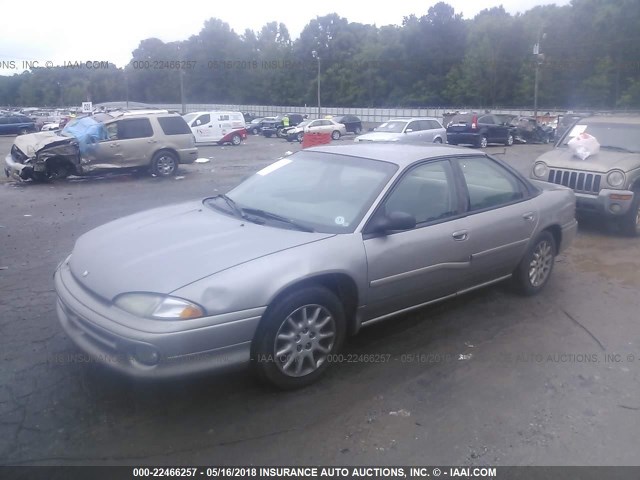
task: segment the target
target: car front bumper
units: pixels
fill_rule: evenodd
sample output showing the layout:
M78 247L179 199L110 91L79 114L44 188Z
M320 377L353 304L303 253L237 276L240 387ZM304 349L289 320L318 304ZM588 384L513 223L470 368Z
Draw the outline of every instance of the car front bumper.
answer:
M5 158L5 165L4 170L6 177L16 179L14 180L22 181L30 177L30 172L32 172L33 168L32 166L27 166L20 163L16 162L9 153ZM26 175L27 171L23 172L25 168L29 171L29 175Z
M590 213L614 217L619 217L625 215L629 210L634 197L634 192L627 190L602 189L597 195L580 193L576 193L576 211L583 213Z
M60 323L73 342L93 361L103 364L112 369L133 377L146 378L160 378L175 377L206 371L221 371L247 364L250 360L251 341L266 307L212 316L202 319L175 321L143 320L97 298L76 281L71 272L66 259L54 273L54 281L57 298L56 310Z

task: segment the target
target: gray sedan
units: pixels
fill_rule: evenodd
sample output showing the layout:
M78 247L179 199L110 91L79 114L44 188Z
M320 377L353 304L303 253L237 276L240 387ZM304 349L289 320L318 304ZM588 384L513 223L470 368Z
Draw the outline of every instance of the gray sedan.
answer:
M251 363L262 378L282 388L297 388L315 381L334 360L346 337L377 321L510 278L521 293L537 294L549 280L556 254L571 243L576 231L574 192L563 186L527 180L503 163L481 152L453 147L381 144L353 144L304 149L259 171L225 195L151 210L110 222L79 237L71 255L60 264L55 274L58 316L65 331L80 348L113 369L138 377L166 377Z

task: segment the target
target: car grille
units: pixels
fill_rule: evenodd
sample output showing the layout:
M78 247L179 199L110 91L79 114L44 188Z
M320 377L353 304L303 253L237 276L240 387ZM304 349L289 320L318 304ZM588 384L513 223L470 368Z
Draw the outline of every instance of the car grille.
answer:
M593 193L597 193L600 191L601 179L602 175L592 173L567 170L551 169L548 178L548 182L566 186L577 192Z

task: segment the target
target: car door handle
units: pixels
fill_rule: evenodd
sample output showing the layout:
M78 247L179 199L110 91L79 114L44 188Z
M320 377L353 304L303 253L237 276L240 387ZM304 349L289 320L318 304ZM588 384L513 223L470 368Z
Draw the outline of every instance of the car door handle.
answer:
M468 231L466 230L463 230L452 233L452 236L455 241L463 241L467 239L468 237Z
M534 212L528 212L524 214L522 216L525 221L533 221L534 217L535 217Z

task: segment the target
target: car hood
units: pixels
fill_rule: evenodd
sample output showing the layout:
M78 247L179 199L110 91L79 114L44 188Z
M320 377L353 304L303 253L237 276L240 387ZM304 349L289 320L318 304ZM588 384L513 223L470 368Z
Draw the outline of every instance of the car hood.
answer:
M613 169L619 169L626 172L636 168L640 165L640 154L613 151L605 149L601 149L596 155L591 156L584 160L574 155L570 148L556 148L540 156L536 161L543 161L551 168L572 169L605 173Z
M402 134L389 132L371 132L357 137L359 141L397 141Z
M61 136L52 131L41 132L23 135L16 137L14 144L22 152L27 156L32 157L44 147L58 145L72 142L76 139L73 138Z
M333 236L333 234L311 233L259 225L228 216L204 205L199 201L150 210L108 223L81 236L77 241L70 260L71 271L78 282L97 295L107 300L111 300L120 293L138 291L167 294L188 284L221 271L261 257Z

